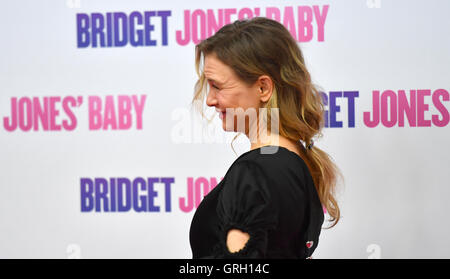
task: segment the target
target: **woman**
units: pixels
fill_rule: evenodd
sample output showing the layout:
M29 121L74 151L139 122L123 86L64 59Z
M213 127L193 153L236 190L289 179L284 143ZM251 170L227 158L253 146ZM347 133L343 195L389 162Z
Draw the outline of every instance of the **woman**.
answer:
M245 133L251 142L251 149L238 157L229 168L224 178L201 202L192 220L190 231L190 243L194 258L310 258L317 246L324 219L324 209L328 212L332 228L339 220L341 214L335 196L335 187L339 170L326 153L313 145L313 136L322 136L324 109L319 91L313 86L300 49L288 30L279 22L265 18L257 17L250 20L239 20L223 27L214 35L196 45L196 69L199 76L193 102L203 103L206 93L205 87L209 86L206 102L208 106L215 107L222 119L224 130ZM204 64L203 71L199 71L202 56ZM270 124L266 130L260 123ZM238 119L244 119L244 125ZM268 109L266 113L261 108Z

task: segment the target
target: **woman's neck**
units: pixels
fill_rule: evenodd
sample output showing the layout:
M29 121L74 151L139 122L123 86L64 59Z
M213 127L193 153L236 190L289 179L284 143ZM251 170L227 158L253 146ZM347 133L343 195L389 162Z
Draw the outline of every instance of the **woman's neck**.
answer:
M284 147L293 152L298 154L300 157L300 148L299 143L295 141L287 138L283 136L279 135L270 134L270 136L266 136L266 138L262 141L251 142L251 145L250 150L251 150L265 146L270 145L279 146Z

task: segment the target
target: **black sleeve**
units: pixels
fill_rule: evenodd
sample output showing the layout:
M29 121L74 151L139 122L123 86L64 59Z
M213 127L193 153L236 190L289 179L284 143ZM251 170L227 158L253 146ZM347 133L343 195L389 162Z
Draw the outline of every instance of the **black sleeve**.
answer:
M236 163L230 170L226 177L223 188L219 196L217 208L220 224L219 230L220 234L219 241L213 250L213 258L264 258L266 255L268 231L276 228L278 220L278 214L271 199L270 188L270 181L262 167L255 162L249 161L242 161ZM228 249L226 243L228 231L234 228L249 233L250 237L244 248L237 252L231 253Z

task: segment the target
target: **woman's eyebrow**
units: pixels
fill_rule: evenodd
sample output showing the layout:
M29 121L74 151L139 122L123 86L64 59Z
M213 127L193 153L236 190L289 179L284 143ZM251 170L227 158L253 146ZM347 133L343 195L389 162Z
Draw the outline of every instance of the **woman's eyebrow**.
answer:
M214 80L215 79L207 78L207 81L213 82L218 84L221 85L222 83L222 82Z

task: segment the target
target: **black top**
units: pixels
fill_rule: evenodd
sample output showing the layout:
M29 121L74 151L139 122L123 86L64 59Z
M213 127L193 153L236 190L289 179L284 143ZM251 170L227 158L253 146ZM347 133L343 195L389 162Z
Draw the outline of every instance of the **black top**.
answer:
M193 217L190 229L190 243L194 259L199 258L305 258L310 257L317 246L324 218L323 208L321 204L310 173L303 159L295 153L286 148L279 146L269 145L248 151L239 156L232 164L221 182L203 198ZM232 254L226 247L227 232L233 228L249 233L250 237L244 248Z

